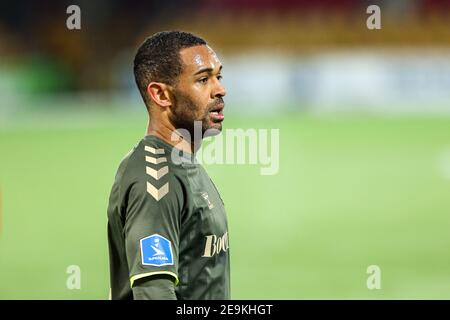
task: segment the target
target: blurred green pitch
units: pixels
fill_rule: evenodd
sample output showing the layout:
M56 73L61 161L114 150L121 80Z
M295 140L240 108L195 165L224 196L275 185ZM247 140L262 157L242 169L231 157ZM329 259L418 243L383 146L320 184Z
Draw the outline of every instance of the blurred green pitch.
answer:
M261 176L257 165L212 165L207 167L225 202L229 218L232 267L232 298L237 299L364 299L450 298L450 177L445 175L450 165L450 118L424 118L314 117L297 114L289 114L260 118L227 116L224 128L280 128L280 172L274 176ZM109 276L106 233L106 209L110 189L119 161L144 134L146 121L144 115L128 117L93 113L84 117L58 116L46 120L26 121L0 128L0 189L2 193L2 228L0 236L0 299L106 299L109 287ZM382 271L381 290L368 290L366 286L368 265L378 265ZM81 290L67 290L68 265L78 265L81 269Z

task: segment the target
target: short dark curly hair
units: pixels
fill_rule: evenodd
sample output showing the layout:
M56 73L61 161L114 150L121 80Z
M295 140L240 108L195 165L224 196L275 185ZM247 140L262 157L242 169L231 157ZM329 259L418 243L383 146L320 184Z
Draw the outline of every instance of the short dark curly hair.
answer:
M138 49L134 59L134 70L135 80L147 108L151 105L147 95L147 88L149 83L153 81L162 82L170 85L174 85L182 71L182 63L180 55L180 50L195 46L207 44L205 40L189 32L175 31L163 31L155 34L145 40Z

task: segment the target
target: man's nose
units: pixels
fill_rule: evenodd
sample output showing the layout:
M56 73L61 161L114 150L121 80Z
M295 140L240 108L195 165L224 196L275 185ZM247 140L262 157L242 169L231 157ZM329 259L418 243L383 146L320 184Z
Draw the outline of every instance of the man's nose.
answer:
M226 95L226 90L223 84L218 80L217 79L217 83L213 92L213 98L220 97L222 97Z

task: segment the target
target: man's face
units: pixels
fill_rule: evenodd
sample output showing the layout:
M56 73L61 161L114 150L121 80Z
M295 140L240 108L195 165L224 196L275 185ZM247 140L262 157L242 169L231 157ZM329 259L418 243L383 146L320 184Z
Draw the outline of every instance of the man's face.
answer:
M202 137L206 130L212 129L208 133L215 131L218 133L222 130L222 122L224 119L223 111L224 105L223 97L226 93L224 86L220 83L222 65L213 50L209 46L201 45L184 49L180 51L180 56L183 64L183 68L173 92L174 103L172 108L171 119L177 129L182 128L187 129L192 135L194 132L194 121L201 121L202 125Z

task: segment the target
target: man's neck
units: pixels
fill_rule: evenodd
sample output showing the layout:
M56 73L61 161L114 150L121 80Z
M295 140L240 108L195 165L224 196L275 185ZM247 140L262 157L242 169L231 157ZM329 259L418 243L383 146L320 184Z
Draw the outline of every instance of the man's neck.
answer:
M201 140L196 142L191 141L191 137L185 137L171 124L167 124L160 122L152 121L149 119L147 128L146 135L150 135L155 136L169 144L187 153L192 154L196 152L200 148L201 144Z

